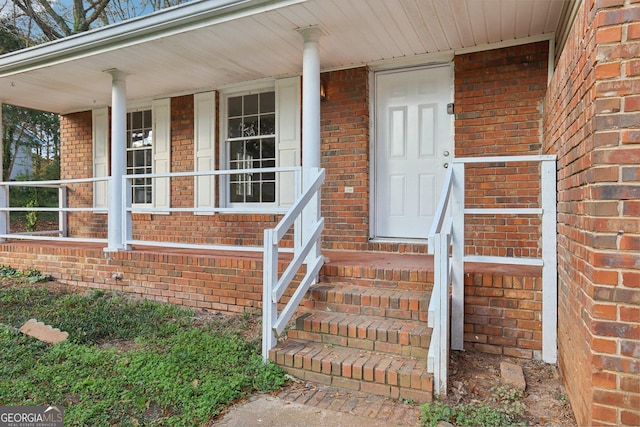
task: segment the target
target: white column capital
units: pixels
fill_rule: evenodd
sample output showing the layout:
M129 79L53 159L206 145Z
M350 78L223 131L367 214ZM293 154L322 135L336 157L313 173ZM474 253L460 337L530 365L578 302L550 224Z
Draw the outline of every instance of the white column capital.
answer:
M113 69L108 69L103 71L111 75L114 82L119 81L125 81L128 75L129 74L121 70L115 69L117 68L111 68Z
M297 30L303 37L304 42L318 42L320 38L325 33L317 26L309 26L311 27L299 28Z

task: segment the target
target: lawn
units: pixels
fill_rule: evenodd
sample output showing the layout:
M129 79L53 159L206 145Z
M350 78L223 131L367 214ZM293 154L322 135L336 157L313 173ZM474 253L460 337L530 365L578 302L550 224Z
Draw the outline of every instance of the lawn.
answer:
M29 284L29 278L0 279L0 405L59 405L65 408L65 425L111 425L188 426L207 425L230 404L253 393L275 390L284 385L285 377L281 369L271 364L263 364L259 351L259 339L245 339L248 329L255 321L248 315L233 317L202 315L183 308L99 291L81 294L48 289L46 283ZM56 345L47 344L20 333L17 328L32 317L69 333L69 339ZM30 282L43 278L32 271ZM0 274L6 276L4 266Z

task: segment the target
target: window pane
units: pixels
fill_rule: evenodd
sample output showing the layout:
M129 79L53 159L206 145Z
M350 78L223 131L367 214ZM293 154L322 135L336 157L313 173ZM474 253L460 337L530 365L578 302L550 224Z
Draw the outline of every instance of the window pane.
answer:
M250 115L257 114L258 112L258 96L259 95L256 94L252 95L246 95L244 98L244 115Z
M249 116L244 119L243 125L243 132L242 137L250 137L257 136L259 131L258 126L258 116Z
M143 128L142 115L140 112L134 112L130 114L132 117L130 130L138 130Z
M275 202L275 182L265 182L267 183L263 183L262 188L263 193L262 198L262 202L268 202L272 203Z
M233 97L228 99L228 115L230 118L233 117L241 116L242 114L242 97Z
M275 139L264 139L262 145L262 157L265 159L275 159L275 155L276 151L275 146ZM274 165L275 167L275 162Z
M230 138L234 138L241 137L242 135L242 129L243 127L242 122L242 118L239 118L235 119L230 119L228 122L228 137Z
M268 92L260 94L260 113L270 113L275 112L275 92Z
M261 156L260 151L260 140L251 140L246 142L246 151L247 159L260 159Z
M143 125L142 127L150 129L151 127L152 129L152 111L150 110L146 110L142 112L143 118Z
M275 114L270 114L268 115L264 115L260 117L260 135L271 135L275 134Z

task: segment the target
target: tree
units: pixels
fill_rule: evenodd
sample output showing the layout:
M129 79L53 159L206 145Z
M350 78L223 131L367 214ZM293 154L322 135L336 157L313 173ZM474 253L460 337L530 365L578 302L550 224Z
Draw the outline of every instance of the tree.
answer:
M95 28L140 16L185 2L185 0L22 0L0 0L0 16L11 23L12 31L18 38L27 42L24 47L46 41L51 41L86 31Z
M26 47L22 39L18 36L19 33L17 29L8 19L0 19L0 55L24 48Z
M13 4L19 8L25 16L26 16L36 24L48 40L54 40L89 30L94 22L99 21L110 0L97 0L93 1L73 0L71 7L67 6L64 2L55 2L47 0L13 0Z
M33 174L36 178L41 175L46 165L58 162L59 156L59 118L56 114L43 112L9 105L3 105L2 113L3 123L2 147L3 153L3 173L2 180L7 181L12 173L18 152L22 148L33 153L33 163L34 167Z

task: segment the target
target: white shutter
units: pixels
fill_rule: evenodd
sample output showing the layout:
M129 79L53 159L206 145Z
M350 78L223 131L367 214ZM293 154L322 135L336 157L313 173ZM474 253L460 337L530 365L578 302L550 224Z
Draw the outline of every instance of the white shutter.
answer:
M300 166L301 142L300 122L301 118L301 100L300 77L294 77L277 80L275 84L276 99L277 133L278 138L277 143L278 167ZM280 206L291 206L295 200L295 177L293 173L280 173L278 179L278 202Z
M195 171L206 171L215 169L216 115L216 91L211 92L194 94L194 148L195 152L194 167ZM194 206L201 208L206 207L215 208L215 176L201 176L195 177L194 186Z
M93 177L102 177L109 176L109 120L108 107L92 110L92 136L93 146L92 150L93 156ZM108 181L100 181L94 182L93 189L93 208L108 208Z
M171 120L170 99L162 99L152 101L153 132L153 173L170 173L170 164L171 138L170 134ZM153 182L153 196L154 206L160 208L170 208L170 178L155 178Z

